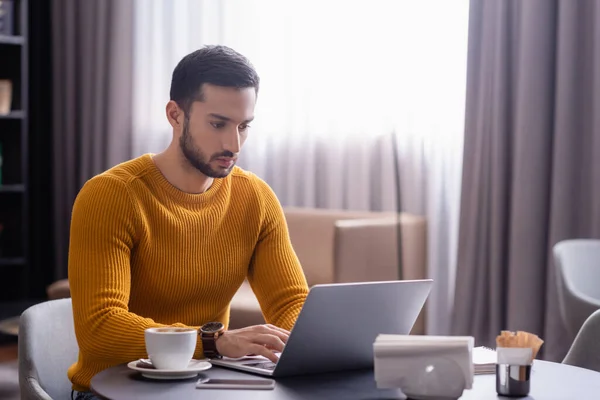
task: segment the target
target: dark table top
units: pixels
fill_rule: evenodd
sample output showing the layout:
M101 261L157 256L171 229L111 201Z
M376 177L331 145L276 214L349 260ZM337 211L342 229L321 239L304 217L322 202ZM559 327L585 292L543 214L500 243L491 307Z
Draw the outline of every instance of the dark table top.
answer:
M171 381L154 380L142 377L138 372L131 370L124 364L100 372L91 381L92 390L102 397L121 400L136 399L217 399L322 399L400 399L405 398L399 390L383 390L377 389L372 370L352 371L287 378L276 378L275 390L262 390L196 389L195 383L200 377L225 378L264 379L258 376L216 367L201 373L198 377L185 380ZM600 373L593 371L567 365L536 360L532 370L530 395L524 399L555 399L559 400L574 399L582 400L593 399L600 399ZM473 400L498 399L495 389L495 375L476 375L472 390L465 390L461 399Z

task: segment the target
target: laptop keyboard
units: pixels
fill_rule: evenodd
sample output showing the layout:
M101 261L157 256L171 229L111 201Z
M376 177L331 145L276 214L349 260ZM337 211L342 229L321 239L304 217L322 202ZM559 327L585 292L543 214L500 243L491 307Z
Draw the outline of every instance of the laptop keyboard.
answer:
M269 370L274 370L274 369L276 365L275 363L268 361L270 362L264 362L249 364L245 364L252 367L264 369Z

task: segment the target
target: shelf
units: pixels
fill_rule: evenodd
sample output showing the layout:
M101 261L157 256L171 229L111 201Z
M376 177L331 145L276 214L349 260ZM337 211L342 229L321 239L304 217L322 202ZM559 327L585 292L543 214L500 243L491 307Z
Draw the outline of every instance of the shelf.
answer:
M5 258L1 258L0 256L0 266L9 266L24 265L26 262L25 258L21 257Z
M7 35L0 35L0 44L21 45L25 43L25 40L23 36Z
M24 111L14 110L16 111L12 111L8 114L0 114L0 119L21 119L25 118L26 114Z
M25 192L25 185L19 184L8 184L6 185L0 185L0 193L21 193Z

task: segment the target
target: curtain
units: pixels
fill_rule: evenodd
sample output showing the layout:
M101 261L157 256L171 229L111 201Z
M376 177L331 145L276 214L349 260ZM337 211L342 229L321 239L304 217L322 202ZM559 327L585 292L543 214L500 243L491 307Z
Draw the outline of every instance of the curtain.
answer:
M295 206L363 210L396 210L393 144L397 142L400 159L401 197L404 211L426 215L429 228L429 274L436 282L428 303L428 332L447 333L450 326L450 312L452 307L459 210L466 70L468 1L377 1L369 2L328 1L206 0L137 0L135 10L134 155L162 151L171 140L171 131L164 115L172 70L184 55L206 44L225 44L244 54L252 61L261 77L256 116L240 158L240 166L256 173L270 184L284 206Z
M132 90L133 2L114 0L56 0L52 2L53 114L53 177L55 268L55 279L66 278L71 209L77 193L86 180L118 163L130 158L132 150L131 138L132 130L131 112Z
M586 237L600 238L600 117L597 111L600 105L600 1L538 0L519 2L497 2L471 0L470 14L465 138L454 327L454 333L474 335L482 345L493 345L495 336L503 329L524 330L538 334L544 339L544 358L560 362L569 348L570 340L560 320L554 267L551 255L552 246L562 239Z

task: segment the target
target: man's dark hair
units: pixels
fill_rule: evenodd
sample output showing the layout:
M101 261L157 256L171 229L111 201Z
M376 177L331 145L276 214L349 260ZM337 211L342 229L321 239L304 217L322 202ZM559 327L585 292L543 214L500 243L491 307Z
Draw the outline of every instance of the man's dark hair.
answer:
M258 75L251 63L247 58L229 47L218 45L206 46L187 55L178 63L173 72L170 91L170 99L176 102L187 115L193 101L203 101L202 87L204 83L225 87L231 87L240 89L253 88L258 92L260 80Z

